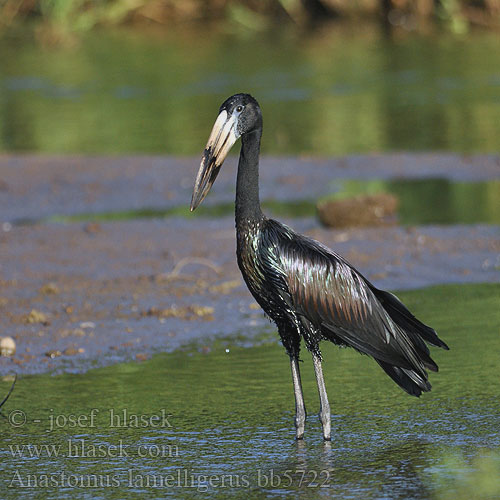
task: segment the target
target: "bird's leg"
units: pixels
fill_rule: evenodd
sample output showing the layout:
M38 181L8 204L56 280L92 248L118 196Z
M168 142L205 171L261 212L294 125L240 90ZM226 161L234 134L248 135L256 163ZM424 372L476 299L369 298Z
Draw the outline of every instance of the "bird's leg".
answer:
M295 423L296 431L296 439L299 440L303 438L304 430L305 428L306 412L303 396L298 359L296 355L291 355L290 357L292 376L294 390L296 409Z
M330 407L326 390L323 375L320 355L316 353L313 353L313 362L320 400L320 410L319 417L322 424L323 432L323 437L325 441L330 441L331 437L331 422Z

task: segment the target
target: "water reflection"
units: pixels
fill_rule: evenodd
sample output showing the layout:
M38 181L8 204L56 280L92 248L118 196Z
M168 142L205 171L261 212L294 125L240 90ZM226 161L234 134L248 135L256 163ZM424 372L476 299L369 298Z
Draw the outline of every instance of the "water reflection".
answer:
M434 478L455 478L458 486L470 470L465 462L461 469L448 469L441 458L452 452L469 459L483 450L500 449L498 401L499 382L497 356L498 349L499 285L437 287L401 294L403 299L417 315L423 314L450 345L451 351L434 353L442 370L432 376L433 391L421 398L411 398L397 388L372 361L350 350L323 345L325 381L331 389L333 442L324 444L317 415L318 403L312 364L304 353L303 384L308 416L304 442L294 441L292 388L285 351L275 342L249 348L238 348L227 339L214 344L211 351L190 351L157 356L148 362L123 364L88 372L84 375L22 377L3 412L23 411L28 419L21 427L10 426L8 418L0 419L0 458L2 466L1 498L17 498L21 490L26 498L38 498L41 491L48 498L73 498L77 495L122 498L129 495L197 498L202 491L207 498L247 498L258 495L273 498L300 494L300 498L390 498L413 499L428 498L436 492ZM60 479L60 472L87 482L92 474L117 479L115 487L21 487L19 480L46 475ZM158 416L164 408L168 415L166 426L110 425L110 414ZM70 426L67 422L49 429L50 416L89 415L96 412L95 425ZM57 453L29 453L33 446L49 446ZM104 450L104 457L91 454L92 446ZM170 475L174 478L170 487L160 483ZM126 450L119 457L114 450ZM0 382L0 392L8 384Z
M256 95L264 109L265 128L263 147L265 154L315 153L321 155L341 155L358 152L408 150L497 151L500 119L499 53L495 34L471 34L465 40L446 35L439 37L408 36L404 38L387 38L375 27L364 27L358 31L331 27L302 35L285 31L244 37L212 31L200 33L196 32L172 31L160 38L125 32L93 33L76 48L41 49L29 37L3 38L0 53L0 150L7 151L77 152L147 152L181 154L199 154L220 102L232 93L245 90Z
M339 190L333 197L348 197L363 194L371 194L388 192L395 195L399 199L398 221L403 224L465 224L480 223L500 224L500 181L481 182L475 183L454 182L447 179L401 179L373 181L346 181L342 183L335 183L333 187Z

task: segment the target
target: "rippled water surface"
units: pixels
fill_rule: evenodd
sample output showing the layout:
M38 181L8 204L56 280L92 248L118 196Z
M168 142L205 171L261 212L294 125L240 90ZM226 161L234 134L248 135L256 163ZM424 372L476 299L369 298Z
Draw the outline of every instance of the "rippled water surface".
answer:
M94 498L161 498L168 496L175 498L223 497L247 498L258 491L261 498L278 498L297 491L302 498L388 498L415 499L454 493L461 499L467 481L473 481L480 457L500 448L500 414L499 410L500 378L498 363L500 308L500 287L496 285L464 285L437 287L399 294L416 314L434 327L450 346L450 351L432 350L441 372L430 375L434 390L418 399L407 396L368 358L350 350L323 345L325 377L332 408L332 443L323 444L317 415L318 403L310 355L304 351L302 371L308 417L304 442L295 442L293 425L294 403L288 361L271 328L263 335L270 340L244 348L236 338L158 356L147 362L123 364L75 375L21 377L0 418L1 498ZM488 470L498 470L498 455L489 455ZM9 388L8 380L0 382L2 392ZM479 492L483 486L472 483L467 485ZM450 465L449 457L459 457Z

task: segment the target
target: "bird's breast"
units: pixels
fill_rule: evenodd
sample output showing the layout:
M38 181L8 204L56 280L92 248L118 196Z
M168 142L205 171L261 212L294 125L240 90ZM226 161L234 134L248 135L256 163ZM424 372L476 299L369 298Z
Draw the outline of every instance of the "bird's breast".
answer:
M249 223L241 227L237 227L237 252L238 264L244 278L252 292L252 288L259 285L263 279L261 261L259 251L261 231L259 225Z
M267 315L278 324L282 321L287 309L276 283L276 276L273 272L272 243L269 238L269 234L262 225L257 224L244 227L237 228L237 250L238 264L248 289Z

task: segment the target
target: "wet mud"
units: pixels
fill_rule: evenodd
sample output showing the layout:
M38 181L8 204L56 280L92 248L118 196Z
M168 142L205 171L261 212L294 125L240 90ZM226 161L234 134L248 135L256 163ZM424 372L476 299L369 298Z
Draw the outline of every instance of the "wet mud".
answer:
M11 357L0 357L0 374L75 371L131 359L143 361L156 352L170 351L195 341L202 347L214 337L236 335L251 342L263 334L273 336L273 328L252 299L241 278L235 259L234 219L230 217L185 219L180 217L62 223L39 222L48 216L174 206L189 203L198 159L148 158L110 158L8 156L0 157L0 335L16 339L16 353ZM379 287L395 290L445 283L500 282L500 233L497 225L473 225L326 229L313 217L282 220L292 227L323 242L341 254ZM415 177L432 175L461 180L486 180L499 178L500 164L497 157L487 156L463 158L451 155L395 155L326 160L263 158L261 179L262 199L297 199L323 195L331 178ZM234 165L227 166L206 202L231 201L234 196Z
M116 212L146 208L163 209L189 204L200 157L181 158L152 156L118 157L0 155L0 220L12 222L37 219L54 215L73 215L81 213ZM403 178L408 179L441 178L457 181L486 181L500 179L500 155L463 156L450 154L394 154L386 155L352 156L339 159L275 157L265 157L261 159L260 176L261 199L285 201L319 197L330 193L332 182L344 179L386 179ZM234 201L236 159L233 155L227 159L203 206Z

